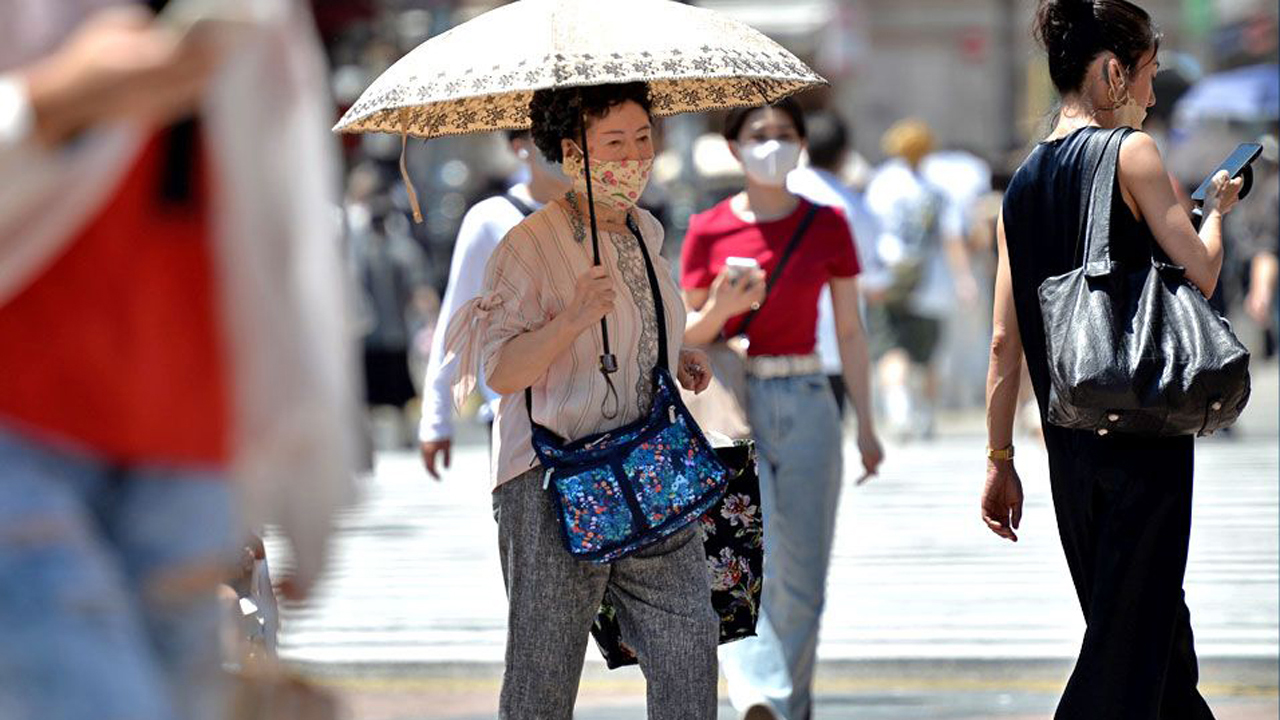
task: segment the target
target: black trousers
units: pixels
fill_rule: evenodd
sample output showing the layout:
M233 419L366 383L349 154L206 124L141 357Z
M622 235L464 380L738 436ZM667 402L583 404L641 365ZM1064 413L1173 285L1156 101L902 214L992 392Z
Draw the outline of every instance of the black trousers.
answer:
M1058 707L1054 720L1213 720L1212 712L1197 690L1198 670L1189 615L1184 599L1183 584L1190 535L1194 449L1193 438L1098 437L1086 432L1065 430L1045 423L1045 438L1049 452L1052 490L1061 540L1087 625L1077 662Z

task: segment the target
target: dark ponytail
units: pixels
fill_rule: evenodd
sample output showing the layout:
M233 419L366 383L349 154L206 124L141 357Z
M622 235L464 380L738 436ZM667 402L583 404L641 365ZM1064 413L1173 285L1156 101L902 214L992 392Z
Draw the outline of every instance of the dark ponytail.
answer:
M1126 0L1040 0L1034 23L1034 35L1047 52L1051 78L1058 91L1063 95L1081 90L1089 64L1100 54L1107 51L1114 54L1129 73L1136 71L1140 57L1158 47L1160 37L1147 11Z

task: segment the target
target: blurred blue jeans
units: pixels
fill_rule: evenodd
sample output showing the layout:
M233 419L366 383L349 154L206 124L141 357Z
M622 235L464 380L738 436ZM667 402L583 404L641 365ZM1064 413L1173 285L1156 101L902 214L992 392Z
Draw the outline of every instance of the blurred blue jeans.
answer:
M748 378L748 412L758 452L765 531L764 580L757 636L721 646L721 664L729 686L730 699L739 711L757 704L767 704L782 720L806 720L810 718L817 643L842 478L842 437L839 415L830 383L823 374L768 379Z
M219 622L222 616L211 579L214 565L230 559L235 546L230 485L222 472L154 467L115 467L76 449L52 445L0 426L0 718L11 720L212 720L224 718Z

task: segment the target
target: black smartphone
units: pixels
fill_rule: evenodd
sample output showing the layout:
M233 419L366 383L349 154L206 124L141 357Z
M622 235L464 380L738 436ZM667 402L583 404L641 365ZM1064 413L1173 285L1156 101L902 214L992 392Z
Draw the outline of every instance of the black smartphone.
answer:
M1243 199L1252 187L1252 171L1250 165L1262 153L1262 145L1250 142L1240 144L1204 181L1191 195L1191 199L1198 203L1203 203L1212 187L1213 177L1219 172L1224 170L1228 172L1230 178L1243 177L1244 181L1238 197Z

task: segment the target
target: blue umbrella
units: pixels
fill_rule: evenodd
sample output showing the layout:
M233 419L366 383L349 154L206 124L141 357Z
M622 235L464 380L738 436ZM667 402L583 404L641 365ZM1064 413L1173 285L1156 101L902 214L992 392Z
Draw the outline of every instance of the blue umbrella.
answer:
M1193 123L1207 119L1250 121L1280 119L1280 65L1268 63L1239 68L1206 76L1194 85L1175 105L1175 117L1181 123Z

